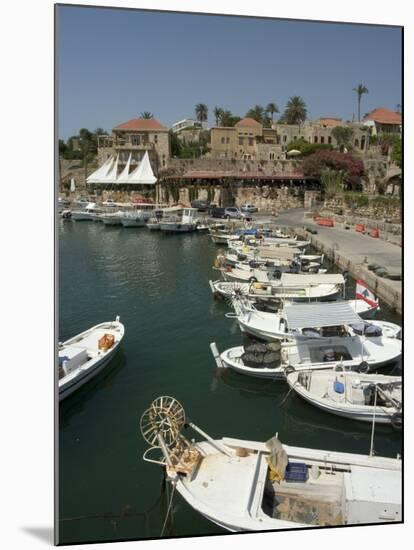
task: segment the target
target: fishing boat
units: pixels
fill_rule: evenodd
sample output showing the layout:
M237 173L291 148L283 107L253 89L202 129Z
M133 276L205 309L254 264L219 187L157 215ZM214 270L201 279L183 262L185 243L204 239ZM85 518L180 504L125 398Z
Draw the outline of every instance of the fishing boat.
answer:
M356 336L348 338L334 337L323 341L315 339L296 341L255 342L244 346L238 346L225 350L219 356L214 343L211 349L219 367L229 368L245 375L259 378L278 379L284 379L287 373L295 371L345 369L364 372L383 367L397 362L401 356L401 342L394 338L383 337L380 345L371 339Z
M279 281L284 273L296 274L301 267L286 259L280 259L272 261L272 265L258 265L241 262L238 262L234 267L228 266L215 268L220 270L224 280L229 281L247 282L252 283L256 282L261 283L271 283ZM308 272L311 268L314 273L319 274L326 273L326 269L320 267L320 264L316 263L308 266Z
M115 354L124 335L124 326L119 320L119 316L117 316L115 321L101 323L62 343L59 343L59 364L58 368L59 382L59 400L66 398L100 372L110 361Z
M183 208L174 216L164 216L160 221L159 226L160 230L169 233L174 233L191 232L196 230L197 224L197 220L198 210L195 208Z
M119 210L115 212L105 212L100 215L100 218L104 225L122 225L122 218L125 214L123 210Z
M294 371L287 375L286 379L290 387L301 397L313 405L327 412L351 419L372 423L387 424L401 427L402 415L402 379L398 376L390 376L374 374L362 374L346 371L315 371Z
M370 338L380 346L383 337L401 339L401 327L391 322L377 320L373 321L363 320L350 305L344 301L340 302L306 303L295 303L285 304L283 308L276 313L259 311L244 301L243 297L238 296L232 299L235 314L241 330L251 336L268 341L290 338L301 340L312 338L341 338L359 336ZM226 316L233 317L232 313Z
M147 223L154 215L154 211L157 207L152 203L138 203L136 208L123 212L120 218L121 224L125 227L144 227Z
M266 442L261 442L225 437L214 439L186 417L185 410L179 402L170 396L156 398L143 414L140 421L141 433L149 446L143 455L143 460L161 466L173 488L171 503L176 491L194 509L210 521L231 532L256 531L310 527L366 524L402 521L401 497L402 493L402 468L400 459L358 454L291 446L280 442L277 434ZM201 440L189 439L183 434L184 428L193 430Z

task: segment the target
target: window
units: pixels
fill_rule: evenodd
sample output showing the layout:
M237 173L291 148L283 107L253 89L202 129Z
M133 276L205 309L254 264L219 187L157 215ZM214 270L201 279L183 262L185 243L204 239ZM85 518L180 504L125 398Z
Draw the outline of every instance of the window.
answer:
M297 136L294 136L293 139L295 142L297 140Z
M279 144L280 144L280 137L278 134L276 138L276 143Z
M287 137L285 134L283 137L283 142L287 142Z
M359 146L359 140L357 139L355 139L354 146L358 148Z
M244 143L244 139L243 137L239 137L239 145L243 145Z
M223 137L221 137L221 143L224 144L225 142L225 138Z
M330 136L328 136L328 144L331 144L332 142L332 137Z
M314 143L318 143L318 137L316 136L314 136Z
M324 144L325 139L324 136L321 136L320 143L323 144Z
M131 137L131 144L135 146L136 146L140 145L141 141L140 136L136 135L132 136Z
M254 144L254 138L250 137L248 138L249 142L249 146L253 146Z
M229 144L230 140L230 139L228 136L226 139L226 143Z
M158 136L156 135L154 135L154 143L157 144L158 142Z

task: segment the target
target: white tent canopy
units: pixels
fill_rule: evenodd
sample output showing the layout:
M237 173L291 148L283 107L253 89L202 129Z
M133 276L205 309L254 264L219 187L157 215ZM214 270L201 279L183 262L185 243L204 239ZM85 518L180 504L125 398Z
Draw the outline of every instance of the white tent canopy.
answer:
M130 153L127 163L124 168L120 175L118 177L116 181L116 183L129 183L129 172L132 155L132 153Z
M153 173L149 159L148 152L146 151L143 158L140 163L138 167L129 175L127 183L132 184L154 184L157 180Z
M362 322L361 318L352 308L347 302L336 302L334 303L298 304L285 305L284 309L284 313L290 330L299 328L312 327L322 327L358 324Z
M101 183L103 178L107 175L110 170L111 169L114 162L114 156L111 156L106 160L104 164L95 171L87 178L87 182L88 184L95 183Z
M102 177L99 183L116 183L118 167L119 158L119 154L118 154L115 161L110 168L106 175Z

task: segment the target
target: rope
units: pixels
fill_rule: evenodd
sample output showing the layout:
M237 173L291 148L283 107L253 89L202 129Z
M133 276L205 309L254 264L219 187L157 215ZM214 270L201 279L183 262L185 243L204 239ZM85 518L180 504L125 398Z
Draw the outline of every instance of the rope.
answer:
M295 386L298 382L299 381L296 381L289 390L285 397L280 404L280 406L282 406L290 394L293 390Z
M161 532L160 537L162 537L164 533L165 528L170 514L173 498L176 486L175 482L173 485L173 488L171 492L170 499L166 515L163 526Z
M163 496L165 489L163 484L165 480L162 480L161 485L162 489L158 497L154 503L147 509L143 511L139 512L134 512L129 510L129 505L126 505L122 510L120 514L111 512L104 512L64 518L59 518L59 521L62 522L77 521L87 519L118 519L128 517L145 517L158 506Z

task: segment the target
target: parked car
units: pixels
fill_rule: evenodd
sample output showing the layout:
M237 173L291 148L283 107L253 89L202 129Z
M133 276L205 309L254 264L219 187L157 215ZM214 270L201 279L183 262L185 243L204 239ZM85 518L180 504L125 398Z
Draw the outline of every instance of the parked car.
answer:
M225 214L225 208L216 207L212 209L211 208L210 216L214 218L221 218L221 219L226 217Z
M225 207L224 217L227 218L241 219L246 217L241 210L237 207Z
M191 202L191 207L203 212L207 211L210 207L210 203L206 200L195 200Z
M253 213L258 212L258 208L255 205L251 204L245 204L241 206L241 211L247 213Z

